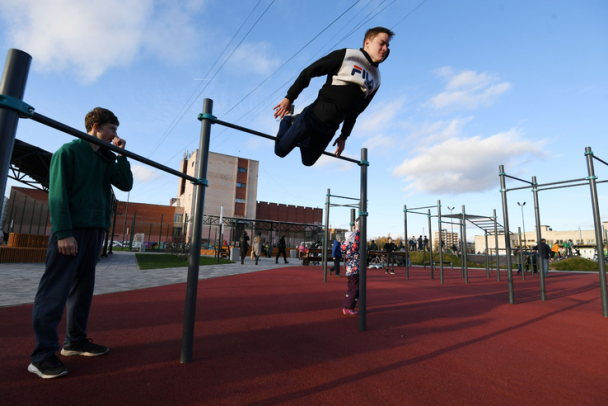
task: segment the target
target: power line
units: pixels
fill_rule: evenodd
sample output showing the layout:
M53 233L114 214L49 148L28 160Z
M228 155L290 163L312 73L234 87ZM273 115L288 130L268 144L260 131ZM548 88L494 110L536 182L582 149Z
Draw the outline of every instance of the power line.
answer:
M188 111L198 99L217 75L239 47L255 27L268 10L276 0L272 0L272 1L237 45L210 79L207 81L205 86L192 101L188 107L182 113L177 120L174 119L169 129L161 138L150 155L151 156L179 123ZM256 5L250 14L250 16L257 7L257 3ZM239 30L241 29L249 17L249 15ZM202 81L195 91L196 92L202 83ZM213 68L212 67L207 74L209 74ZM193 97L191 95L188 101ZM238 30L236 35L238 34ZM218 62L216 62L213 66Z

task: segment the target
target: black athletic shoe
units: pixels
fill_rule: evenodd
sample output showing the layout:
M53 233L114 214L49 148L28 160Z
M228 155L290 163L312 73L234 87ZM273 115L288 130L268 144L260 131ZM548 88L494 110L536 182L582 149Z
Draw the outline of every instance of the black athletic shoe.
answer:
M61 351L61 355L66 356L72 356L79 355L92 357L93 356L99 356L105 354L109 351L108 347L96 344L93 343L91 339L87 339L65 346Z
M50 379L59 377L67 374L68 373L67 369L57 356L53 354L52 356L40 362L36 362L32 363L28 366L28 371L35 374L44 379Z

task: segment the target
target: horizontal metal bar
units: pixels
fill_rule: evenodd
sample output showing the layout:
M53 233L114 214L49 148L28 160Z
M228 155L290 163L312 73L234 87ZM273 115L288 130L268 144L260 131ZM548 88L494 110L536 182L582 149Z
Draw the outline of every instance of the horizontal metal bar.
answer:
M42 124L84 140L100 146L148 165L163 171L193 182L198 183L198 179L158 163L112 144L99 139L42 115L34 112L31 119Z
M431 206L417 207L411 208L411 210L425 209L430 208L435 208L439 206L436 205ZM410 208L407 209L409 212Z
M527 189L529 189L535 187L531 185L529 186L525 186L513 188L507 188L507 192L516 190Z
M330 194L329 196L331 197L335 197L345 199L355 200L357 201L361 200L358 198L354 198L341 196L335 195Z
M592 159L593 158L605 164L606 165L608 165L608 163L599 158L594 155L592 155Z
M411 212L408 208L407 213L419 214L420 215L428 216L428 213L424 213L412 211Z
M220 120L212 120L212 122L231 128L264 138L276 141L277 138L273 136L243 127L230 123ZM361 163L361 161L354 159L346 157L341 156L337 156L332 153L324 151L323 154L334 158L343 160L358 164L359 166Z
M578 182L585 181L588 179L584 178L579 178L581 179L576 179L563 181L547 183L543 184L537 184L536 187L538 188L547 186L556 185L560 184Z
M330 207L346 207L359 208L359 205L347 204L330 204Z
M446 224L459 225L460 227L461 223L455 223L443 221L441 221L442 224Z
M518 178L505 174L504 175L504 176L512 179L517 180L522 182L527 183L532 185L532 182L528 181Z
M583 183L571 185L555 186L546 188L538 189L536 190L540 192L541 191L549 190L562 188L566 188L580 186L587 186L589 185L588 181L587 183Z

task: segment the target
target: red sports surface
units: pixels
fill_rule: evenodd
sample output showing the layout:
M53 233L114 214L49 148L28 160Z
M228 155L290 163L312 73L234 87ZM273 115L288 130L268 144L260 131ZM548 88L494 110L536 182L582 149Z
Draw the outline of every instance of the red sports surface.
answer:
M351 405L489 405L605 405L608 401L608 319L602 317L597 274L555 274L547 279L547 302L540 301L538 277L514 280L516 305L508 305L506 273L502 282L486 278L484 270L470 270L468 286L460 277L460 270L446 270L445 285L430 279L430 271L412 267L409 281L400 267L397 275L385 275L383 270L368 270L367 332L358 332L358 318L343 316L341 306L346 288L346 278L329 277L324 285L320 267L285 268L199 281L193 363L179 363L185 292L185 284L95 296L89 323L89 338L110 348L109 354L99 357L61 357L70 372L63 378L44 380L26 371L34 342L31 324L31 304L0 309L0 405L262 405ZM63 340L64 322L59 329Z

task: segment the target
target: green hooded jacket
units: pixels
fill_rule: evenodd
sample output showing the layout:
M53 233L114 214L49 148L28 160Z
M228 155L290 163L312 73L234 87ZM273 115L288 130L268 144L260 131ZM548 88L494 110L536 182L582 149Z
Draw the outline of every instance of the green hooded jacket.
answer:
M76 228L109 230L111 223L111 184L123 191L130 191L133 185L133 177L130 169L130 165L125 156L117 156L110 151L102 147L94 151L88 141L78 139L62 146L53 156L51 160L49 190L49 204L51 216L52 230L59 240L73 236L72 230Z

